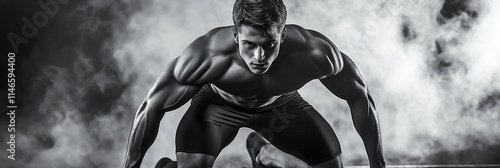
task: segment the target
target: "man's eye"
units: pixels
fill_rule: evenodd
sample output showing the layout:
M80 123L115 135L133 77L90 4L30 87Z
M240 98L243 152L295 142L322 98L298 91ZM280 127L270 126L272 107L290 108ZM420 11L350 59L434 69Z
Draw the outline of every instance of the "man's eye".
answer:
M245 47L249 48L253 48L254 46L254 44L248 43L244 43Z
M274 42L272 42L268 44L268 47L272 48L275 47L276 43Z

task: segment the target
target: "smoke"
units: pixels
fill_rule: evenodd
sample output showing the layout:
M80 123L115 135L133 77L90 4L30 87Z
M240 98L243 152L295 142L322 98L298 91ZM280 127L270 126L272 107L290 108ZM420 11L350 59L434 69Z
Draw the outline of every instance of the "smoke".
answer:
M17 121L16 136L16 161L2 161L6 167L44 167L48 168L69 167L120 167L123 156L127 133L130 127L127 121L131 120L136 104L132 103L128 90L129 84L133 84L134 75L124 75L120 72L116 61L112 56L114 49L114 38L122 32L121 27L128 18L127 13L134 10L130 6L138 7L132 3L105 1L89 1L81 2L71 1L67 4L59 4L58 8L50 8L56 11L54 16L49 18L46 25L39 26L37 35L26 44L20 45L20 51L17 55L16 69L19 109L16 117ZM23 35L21 31L23 23L19 23L21 17L32 18L33 14L42 10L35 1L18 1L6 3L12 8L21 10L17 13L18 20L12 19L12 32ZM23 4L31 7L23 9Z
M496 1L338 1L309 1L285 0L289 13L288 22L319 31L331 39L339 49L351 57L359 68L375 100L380 119L385 153L388 164L494 163L498 163L499 158L493 154L500 149L500 115L500 49L494 45L499 43L499 11L500 3ZM19 114L18 148L19 160L7 162L7 167L119 167L123 162L127 138L136 109L159 74L165 69L169 62L179 55L193 40L215 27L232 25L231 12L234 1L228 0L189 1L153 0L136 2L131 0L113 1L86 0L61 6L61 10L38 35L20 50L25 57L18 67L25 83L24 114ZM368 164L362 141L354 129L347 104L330 93L318 81L313 81L300 90L302 96L325 117L335 130L341 142L345 165L357 165ZM158 137L146 156L142 167L151 167L162 157L175 158L174 135L178 123L186 109L185 105L181 109L165 114ZM221 154L214 167L238 167L250 165L244 142L249 129L241 129L237 137ZM40 10L35 5L31 5L28 11Z
M493 20L499 16L493 9L499 5L495 2L475 1L417 1L413 2L379 1L361 4L357 2L347 2L302 3L294 9L300 10L299 17L292 11L290 18L301 18L294 21L325 33L339 48L354 60L363 74L377 105L382 127L385 153L389 163L396 164L468 163L487 163L496 162L499 158L492 154L498 147L499 133L498 128L499 98L498 93L500 77L498 73L500 49L492 46L496 42L498 34L495 30L499 25ZM311 103L321 107L317 109L332 122L344 147L344 158L348 163L366 164L364 149L361 142L353 129L345 130L352 121L342 113L339 117L329 117L329 112L338 113L347 112L346 108L338 105L322 107L321 104L332 100L315 101L329 94L321 94L326 90L310 91L321 88L317 82L300 91ZM311 18L325 18L320 21ZM482 156L472 158L472 154Z

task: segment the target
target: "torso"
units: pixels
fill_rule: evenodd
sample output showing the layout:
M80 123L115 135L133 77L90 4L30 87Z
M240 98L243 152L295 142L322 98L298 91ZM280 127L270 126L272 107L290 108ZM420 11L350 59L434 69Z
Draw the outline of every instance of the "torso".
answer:
M232 39L230 27L221 28L213 36L209 45L212 51L215 50L212 56L222 57L229 60L229 68L215 80L211 82L215 89L219 89L218 94L223 98L231 102L240 101L242 105L251 102L256 102L256 99L265 100L269 102L263 101L252 106L262 106L270 103L281 96L288 94L299 89L311 80L321 78L329 74L326 72L318 71L316 66L320 66L309 54L313 47L309 44L300 30L295 27L287 26L287 36L281 46L279 55L272 65L267 73L260 75L256 75L251 72L237 53L238 52L236 43ZM220 46L229 47L221 49ZM331 64L328 61L324 64Z

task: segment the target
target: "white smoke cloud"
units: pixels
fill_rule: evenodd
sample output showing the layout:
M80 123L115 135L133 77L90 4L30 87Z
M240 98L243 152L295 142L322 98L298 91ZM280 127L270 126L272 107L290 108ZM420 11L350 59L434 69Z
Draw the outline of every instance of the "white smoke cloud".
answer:
M471 141L489 144L498 140L498 123L498 108L478 109L478 102L498 90L498 62L500 51L489 44L495 44L495 23L492 18L497 18L491 9L498 4L486 4L482 1L475 1L468 5L481 14L477 21L464 13L440 26L436 21L442 2L437 1L391 2L378 2L354 4L358 2L327 3L317 3L301 4L300 8L311 11L312 15L304 11L298 12L302 16L308 16L296 22L309 27L317 25L316 29L323 32L335 42L341 50L348 54L357 64L368 83L376 102L381 120L385 147L388 157L396 158L402 155L423 159L436 152L464 150L473 147ZM348 133L338 135L342 143L348 143L349 148L344 150L345 159L349 162L364 155L362 144L351 139L359 139L352 130ZM434 41L439 41L446 49L440 56L454 63L445 74L439 74L433 67L433 54L436 50ZM409 22L417 37L405 43L401 36L401 21ZM314 91L310 96L311 104L316 97L321 97ZM317 20L311 19L323 14L327 19ZM463 24L470 24L472 28L464 29ZM397 159L401 163L406 163L411 160ZM336 122L343 122L336 118L330 118ZM333 24L323 20L334 20ZM481 46L480 52L475 46ZM331 7L332 11L324 10ZM306 88L301 91L309 92ZM319 111L327 111L320 108Z

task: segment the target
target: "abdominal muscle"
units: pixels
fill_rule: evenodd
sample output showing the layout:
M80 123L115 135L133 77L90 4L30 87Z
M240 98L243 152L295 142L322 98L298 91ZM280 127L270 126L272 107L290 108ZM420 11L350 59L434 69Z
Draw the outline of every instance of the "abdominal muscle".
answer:
M279 98L284 95L287 95L292 93L287 93L285 94L266 97L259 97L255 96L249 97L242 97L230 94L212 84L209 84L210 87L212 91L213 91L217 94L222 98L227 101L238 106L246 108L259 108L267 106L271 104Z

